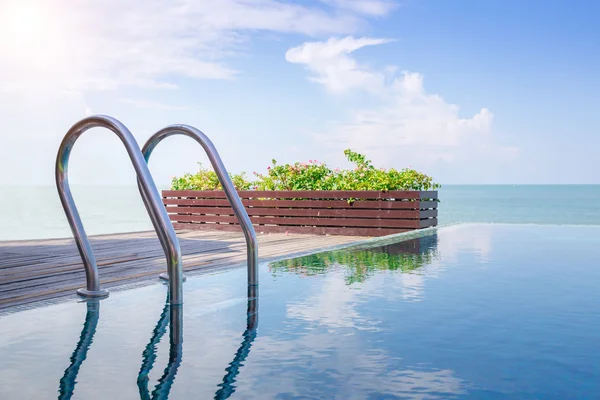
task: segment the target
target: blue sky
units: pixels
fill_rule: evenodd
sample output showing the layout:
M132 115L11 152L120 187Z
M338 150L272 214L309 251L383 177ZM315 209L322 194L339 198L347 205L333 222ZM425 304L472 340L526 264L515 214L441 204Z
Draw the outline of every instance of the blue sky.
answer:
M188 123L204 131L216 144L229 171L264 170L272 158L285 163L313 159L345 167L342 151L348 147L365 153L379 166L401 168L410 166L429 174L442 183L599 183L600 111L600 29L596 24L600 6L591 1L427 1L336 0L279 2L273 0L173 1L67 1L1 0L0 5L0 91L1 109L0 184L53 184L54 159L60 140L71 124L89 114L110 114L130 127L140 145L155 131L171 123ZM73 151L70 173L72 182L94 184L135 184L134 175L119 141L106 131L94 130L82 136ZM186 138L170 138L156 150L150 165L158 183L167 183L170 176L196 170L197 161L207 162L200 147Z

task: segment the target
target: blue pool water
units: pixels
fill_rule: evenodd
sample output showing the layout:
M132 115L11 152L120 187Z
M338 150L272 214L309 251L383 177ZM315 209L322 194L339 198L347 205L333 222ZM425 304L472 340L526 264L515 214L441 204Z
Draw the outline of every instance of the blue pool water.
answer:
M600 398L600 227L575 227L477 224L448 227L402 242L389 241L261 265L258 313L248 318L244 268L187 279L182 326L170 322L168 309L164 309L167 288L160 284L116 292L98 304L69 301L0 316L0 399L90 398L97 399L169 398L174 399L451 399L531 399ZM183 329L183 341L179 343L172 325Z

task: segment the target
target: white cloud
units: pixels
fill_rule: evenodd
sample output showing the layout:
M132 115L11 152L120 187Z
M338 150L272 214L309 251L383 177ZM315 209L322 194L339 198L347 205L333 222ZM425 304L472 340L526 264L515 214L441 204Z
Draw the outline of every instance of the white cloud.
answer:
M73 89L91 89L108 90L128 85L150 88L174 88L172 77L177 76L195 78L232 79L238 72L226 64L227 56L245 51L247 35L250 31L264 31L310 35L345 33L355 31L364 21L364 17L386 14L390 7L379 1L358 1L347 7L344 2L334 2L334 8L328 11L316 6L310 7L270 0L237 0L205 1L177 0L168 3L158 0L136 0L124 2L118 0L73 2L66 0L58 0L50 4L41 0L14 0L0 3L0 81L20 88L25 85L37 86L52 83Z
M393 165L398 158L409 159L423 167L441 161L450 162L479 155L490 157L515 158L519 149L496 146L491 134L494 114L485 107L469 117L461 117L458 106L448 102L441 95L427 93L423 83L423 74L406 71L388 78L399 68L391 66L376 71L360 64L350 54L363 47L388 43L389 39L345 37L341 39L331 38L324 42L308 42L287 51L286 56L287 61L303 65L314 74L309 79L322 84L331 92L342 93L352 90L364 91L374 95L372 99L378 105L353 110L351 116L347 121L333 124L327 132L318 135L316 139L322 144L339 150L341 146L366 152L381 165Z
M346 37L342 39L332 38L325 42L309 42L287 51L285 57L288 62L305 65L307 69L315 74L308 79L322 84L329 90L333 92L341 92L355 88L359 88L371 91L377 91L381 90L386 75L371 71L360 65L348 55L362 47L382 44L391 41L387 39L382 39Z

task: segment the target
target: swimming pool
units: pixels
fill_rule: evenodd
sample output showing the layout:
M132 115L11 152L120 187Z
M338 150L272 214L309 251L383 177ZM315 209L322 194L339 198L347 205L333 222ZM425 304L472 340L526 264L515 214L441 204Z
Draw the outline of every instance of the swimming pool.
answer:
M112 293L110 298L94 303L68 301L0 316L0 399L102 398L125 399L144 398L199 399L311 399L556 398L600 398L600 290L600 227L501 225L480 224L442 228L403 242L384 241L385 246L371 244L262 265L260 293L258 312L247 319L246 272L243 268L188 279L184 286L183 342L176 341L165 307L166 287L159 284Z

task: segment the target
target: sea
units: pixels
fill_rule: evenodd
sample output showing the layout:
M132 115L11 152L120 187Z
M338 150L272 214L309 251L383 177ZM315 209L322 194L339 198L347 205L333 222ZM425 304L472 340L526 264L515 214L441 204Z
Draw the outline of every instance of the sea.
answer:
M443 185L439 192L439 227L463 223L526 224L555 225L600 225L600 185ZM72 237L55 186L0 186L0 241ZM72 185L71 189L87 233L91 235L152 230L151 223L135 186L98 186Z

